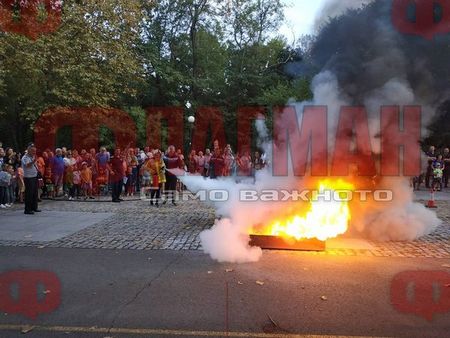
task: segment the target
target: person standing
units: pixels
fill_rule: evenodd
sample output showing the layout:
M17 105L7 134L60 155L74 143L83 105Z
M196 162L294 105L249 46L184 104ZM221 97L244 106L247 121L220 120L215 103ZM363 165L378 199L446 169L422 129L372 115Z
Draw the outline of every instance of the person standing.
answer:
M38 170L36 166L37 157L36 156L36 149L33 143L30 143L27 149L27 153L23 157L21 161L24 174L25 192L25 209L24 213L30 215L34 214L36 212L42 212L38 208Z
M430 182L433 175L433 162L437 159L437 155L434 146L430 146L429 150L425 153L427 157L427 159L428 165L426 171L425 182L426 188L430 189Z
M445 188L448 188L448 183L450 175L450 150L449 148L445 148L443 154L444 168L443 179L443 183Z
M203 176L205 177L209 177L210 166L210 162L212 155L210 149L206 149L205 151L204 160L204 167Z
M205 169L205 156L204 156L202 151L199 151L198 154L196 161L196 174L199 175L203 176Z
M150 196L150 205L156 205L156 207L159 207L159 201L161 194L162 187L166 182L165 168L165 164L161 156L161 152L157 149L153 154L153 158L149 160L149 164L150 172L152 180L152 184Z
M63 154L63 152L61 148L57 148L55 151L55 155L52 159L51 163L53 178L53 182L55 190L55 197L58 197L61 191L63 196L64 194L63 184L64 180L65 164ZM67 155L67 150L66 153Z
M167 153L163 159L165 166L169 171L166 171L165 194L165 199L162 204L165 204L169 198L169 195L171 195L172 203L175 207L177 205L175 201L175 197L177 182L177 176L169 170L172 169L179 169L183 167L183 161L180 155L176 152L175 148L172 144L168 149Z
M210 177L211 179L215 179L224 175L225 165L225 161L221 151L220 148L216 147L212 156L210 160Z
M0 168L2 168L4 163L5 163L5 152L3 148L1 146L0 148Z
M125 176L124 160L121 155L121 150L117 148L114 152L114 156L109 161L110 166L109 170L110 174L110 180L112 187L112 202L117 203L121 201L120 197L121 191L122 193L123 180Z

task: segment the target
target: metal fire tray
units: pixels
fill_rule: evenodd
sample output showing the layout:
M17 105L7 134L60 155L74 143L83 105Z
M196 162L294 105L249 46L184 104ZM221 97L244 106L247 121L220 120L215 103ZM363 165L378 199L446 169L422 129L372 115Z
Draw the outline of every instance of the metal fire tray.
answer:
M294 238L286 238L275 236L259 235L255 235L254 234L250 235L250 239L251 237L250 246L258 246L263 249L278 250L285 250L308 251L325 251L326 247L326 242L315 239L307 239L297 240Z

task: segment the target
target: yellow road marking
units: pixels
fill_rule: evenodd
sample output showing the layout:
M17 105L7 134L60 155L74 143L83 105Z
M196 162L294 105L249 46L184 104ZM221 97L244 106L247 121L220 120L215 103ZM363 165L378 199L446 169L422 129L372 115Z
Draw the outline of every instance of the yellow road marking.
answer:
M112 328L92 327L53 326L14 325L4 324L0 324L0 330L15 330L20 331L25 328L30 328L34 331L61 332L94 333L126 334L145 335L178 336L207 337L233 337L256 338L341 338L345 337L360 338L370 338L367 336L354 336L322 335L311 335L289 334L270 334L262 333L240 332L203 331L185 330L155 329Z

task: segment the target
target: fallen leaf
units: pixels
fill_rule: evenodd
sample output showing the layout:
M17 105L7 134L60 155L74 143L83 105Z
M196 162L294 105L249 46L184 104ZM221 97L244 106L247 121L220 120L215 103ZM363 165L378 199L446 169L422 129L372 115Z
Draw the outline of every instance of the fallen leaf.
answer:
M235 270L231 269L226 269L225 272L229 273L227 272L232 272Z
M21 332L22 334L26 334L32 331L35 327L36 326L24 326L23 328L22 326Z
M324 300L325 301L329 299L325 296L321 296L321 298L320 296L321 300Z
M260 281L256 281L256 284L261 285L261 286L264 285L264 282Z
M240 281L238 281L237 284L239 285L243 285L244 283Z

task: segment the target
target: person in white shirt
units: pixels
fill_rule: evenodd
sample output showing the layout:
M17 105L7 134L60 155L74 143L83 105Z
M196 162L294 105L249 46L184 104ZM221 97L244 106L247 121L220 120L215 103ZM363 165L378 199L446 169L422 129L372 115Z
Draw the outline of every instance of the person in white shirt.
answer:
M42 212L38 208L38 171L36 165L37 156L36 155L36 148L32 142L28 146L26 154L22 158L21 162L24 173L25 193L25 209L24 213L30 215L34 214L36 212Z

